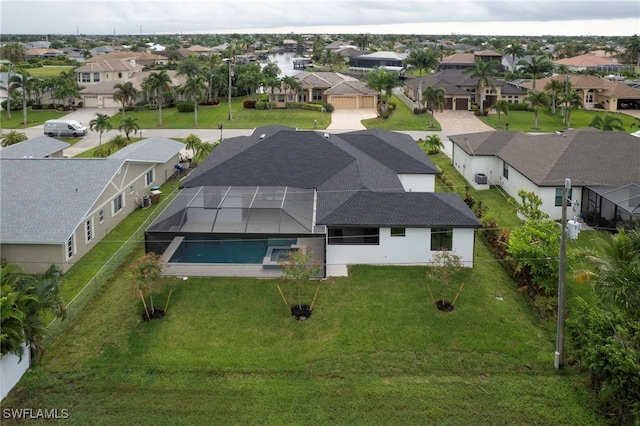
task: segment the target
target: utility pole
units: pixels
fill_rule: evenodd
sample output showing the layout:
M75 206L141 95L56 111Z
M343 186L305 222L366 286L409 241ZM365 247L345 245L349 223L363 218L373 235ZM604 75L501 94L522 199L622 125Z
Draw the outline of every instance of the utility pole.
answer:
M565 313L565 286L566 264L566 230L567 202L568 192L571 187L571 179L565 179L565 183L562 192L562 211L561 234L559 261L558 297L557 318L557 331L556 346L554 362L554 368L559 369L562 367L564 354L564 331L565 321L564 317Z
M231 101L232 87L232 78L233 72L232 74L231 58L229 58L228 61L228 118L230 122L232 119L232 105Z

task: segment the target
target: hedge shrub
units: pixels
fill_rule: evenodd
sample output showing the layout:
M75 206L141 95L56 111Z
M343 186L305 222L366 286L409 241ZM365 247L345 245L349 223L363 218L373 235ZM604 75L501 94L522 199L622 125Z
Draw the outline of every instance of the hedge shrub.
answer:
M193 101L181 101L183 102L178 102L176 103L176 107L179 112L194 112L195 110L195 105Z

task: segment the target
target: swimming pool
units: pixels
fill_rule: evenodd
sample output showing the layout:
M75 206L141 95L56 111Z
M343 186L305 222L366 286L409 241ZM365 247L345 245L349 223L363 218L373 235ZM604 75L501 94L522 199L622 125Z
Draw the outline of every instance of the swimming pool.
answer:
M180 244L169 260L169 263L202 263L225 264L262 264L270 246L276 245L276 242L267 239L261 240L204 240L200 238L190 238L186 237ZM286 240L287 245L296 244L296 239ZM277 245L282 247L284 240L277 240Z

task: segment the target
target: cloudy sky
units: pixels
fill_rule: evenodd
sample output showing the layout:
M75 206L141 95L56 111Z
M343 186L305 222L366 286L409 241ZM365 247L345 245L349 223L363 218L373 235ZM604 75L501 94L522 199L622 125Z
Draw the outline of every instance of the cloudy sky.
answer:
M236 33L371 33L509 35L583 35L630 36L640 32L640 1L636 0L367 0L185 0L77 0L73 1L47 0L0 0L0 34L87 34Z

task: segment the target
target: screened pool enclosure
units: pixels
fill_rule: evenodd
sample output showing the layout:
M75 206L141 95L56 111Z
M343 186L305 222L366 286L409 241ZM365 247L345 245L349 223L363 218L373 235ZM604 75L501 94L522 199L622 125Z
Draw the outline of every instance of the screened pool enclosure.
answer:
M215 186L184 188L145 232L147 251L162 253L174 274L228 275L233 267L233 275L265 275L281 273L278 262L290 250L298 248L311 248L317 261L324 261L324 250L325 226L314 226L316 201L315 190L287 187L258 186L254 187ZM211 266L227 265L227 270L217 269L218 273ZM249 269L242 265L252 265Z

